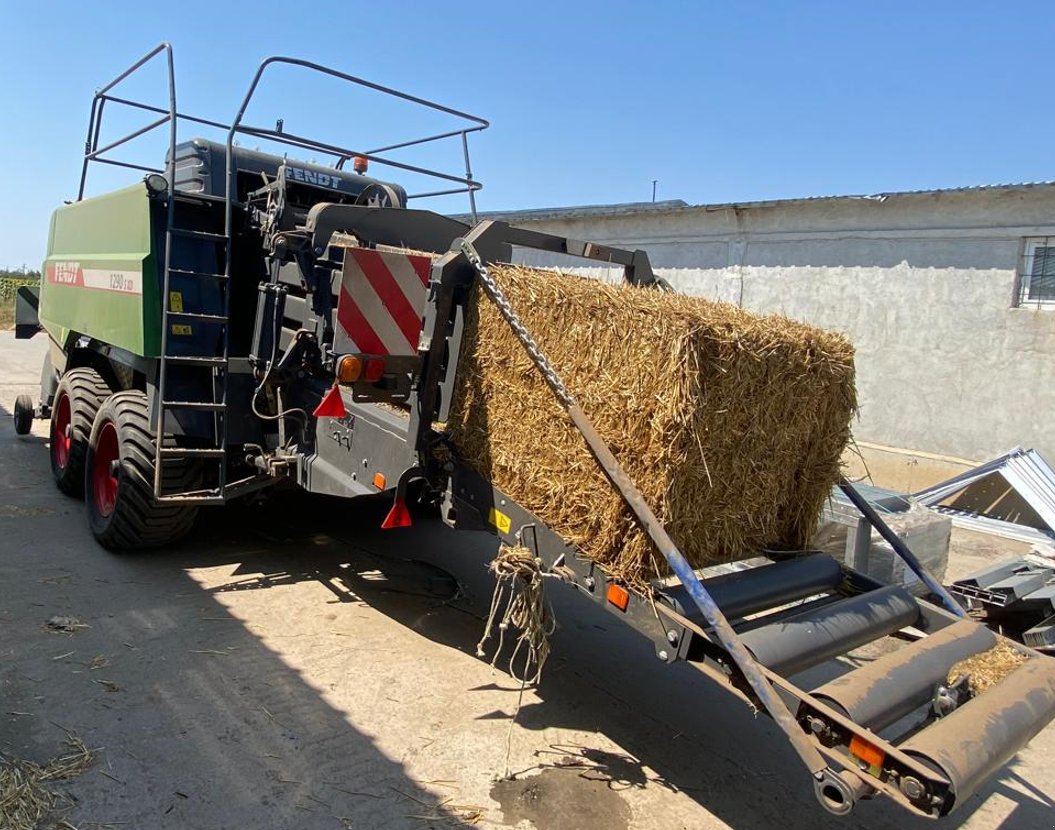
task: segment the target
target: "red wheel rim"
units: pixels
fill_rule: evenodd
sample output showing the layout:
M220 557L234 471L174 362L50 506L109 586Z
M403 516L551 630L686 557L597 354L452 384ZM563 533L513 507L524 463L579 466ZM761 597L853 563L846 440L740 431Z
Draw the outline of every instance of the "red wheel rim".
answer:
M65 469L69 459L71 440L71 403L68 395L63 392L55 406L55 416L52 424L51 447L54 460L59 469Z
M92 493L96 511L101 517L109 516L113 511L117 499L118 481L116 471L119 451L117 430L113 422L107 421L99 431L93 458L92 479Z

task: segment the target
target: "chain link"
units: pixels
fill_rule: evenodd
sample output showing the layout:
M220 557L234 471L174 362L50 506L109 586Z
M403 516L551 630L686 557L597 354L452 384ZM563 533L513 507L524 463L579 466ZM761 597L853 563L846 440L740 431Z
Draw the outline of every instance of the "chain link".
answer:
M497 284L471 242L463 239L461 243L461 250L476 271L484 291L498 309L501 314L543 375L547 383L566 410L576 404L569 391L512 308L507 298Z

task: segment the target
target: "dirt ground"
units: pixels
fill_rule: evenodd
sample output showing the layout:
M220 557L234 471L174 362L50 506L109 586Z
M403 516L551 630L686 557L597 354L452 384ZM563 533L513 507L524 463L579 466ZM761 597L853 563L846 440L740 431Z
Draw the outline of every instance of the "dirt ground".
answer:
M494 551L490 536L452 532L432 520L419 520L411 530L383 533L378 526L387 504L286 498L203 514L191 537L175 548L147 554L111 555L90 540L81 504L58 493L50 481L45 423L16 438L8 414L17 391L35 392L44 339L22 342L0 332L0 753L41 762L60 753L67 730L81 736L97 757L85 775L53 786L67 801L49 827L152 829L511 827L546 830L712 828L805 830L923 828L1034 830L1055 825L1055 729L1049 727L992 782L951 817L935 823L912 817L883 801L866 802L844 821L822 812L797 761L769 720L757 717L688 666L659 666L650 646L558 588L550 591L560 627L541 687L525 691L518 721L511 727L520 685L474 655L483 624L473 613L490 597L485 565ZM967 560L990 561L982 540L956 535L970 552L954 556L954 570ZM450 580L434 568L401 559L440 564L465 583L467 596L452 597ZM55 615L75 616L85 627L56 634L45 625Z

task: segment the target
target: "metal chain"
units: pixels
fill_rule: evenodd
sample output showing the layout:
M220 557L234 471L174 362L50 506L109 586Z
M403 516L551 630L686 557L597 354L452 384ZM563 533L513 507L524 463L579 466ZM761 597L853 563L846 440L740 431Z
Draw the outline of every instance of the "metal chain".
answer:
M785 702L775 690L756 661L669 535L643 495L626 473L589 419L575 403L567 389L513 310L471 243L461 239L460 248L474 269L484 290L543 374L550 388L562 404L602 470L632 512L639 525L667 561L712 629L716 638L738 667L764 707L785 734L807 768L814 776L818 793L825 785L845 789L846 785L827 765L817 749L802 730Z
M543 375L548 385L566 409L576 405L573 397L511 306L507 298L497 284L471 242L462 239L460 245L462 251L476 271L481 285Z

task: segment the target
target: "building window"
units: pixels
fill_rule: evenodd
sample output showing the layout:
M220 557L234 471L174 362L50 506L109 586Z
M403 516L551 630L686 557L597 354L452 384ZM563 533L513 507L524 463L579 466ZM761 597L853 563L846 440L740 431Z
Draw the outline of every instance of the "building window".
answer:
M1022 307L1055 307L1055 237L1026 239L1023 251L1023 260L1019 276L1018 305Z

